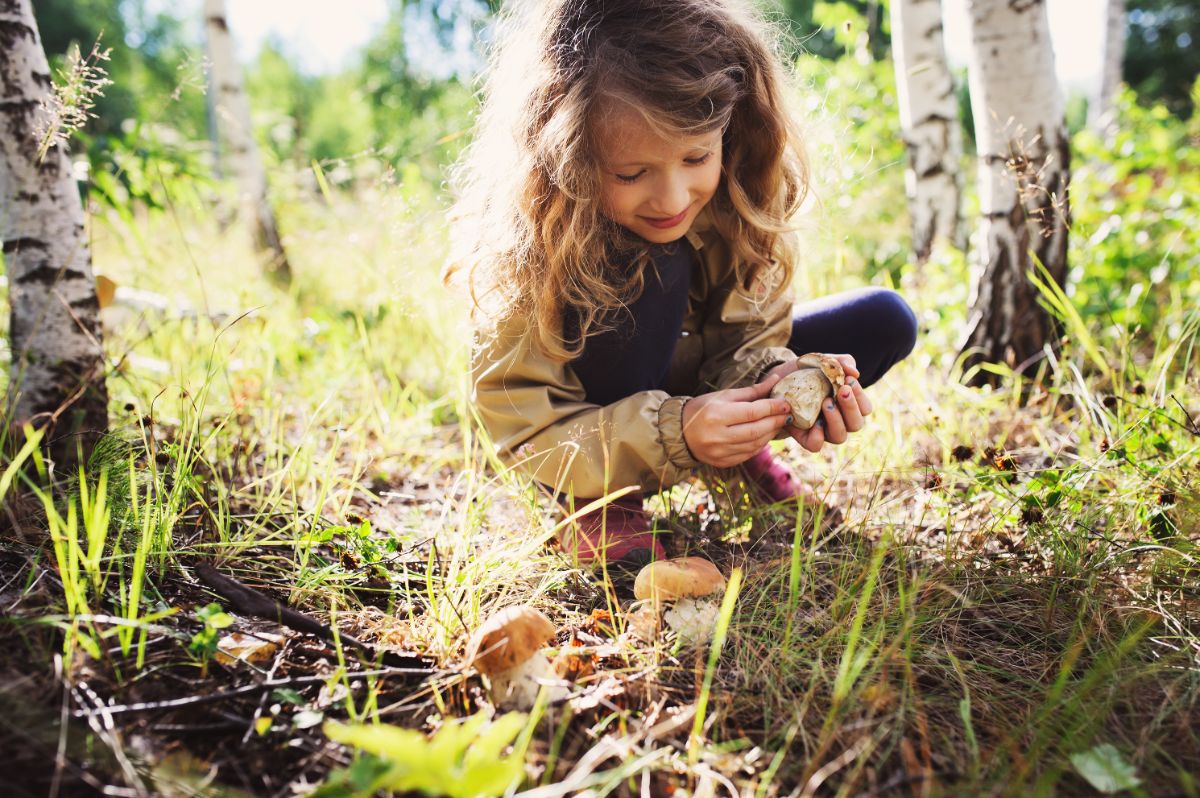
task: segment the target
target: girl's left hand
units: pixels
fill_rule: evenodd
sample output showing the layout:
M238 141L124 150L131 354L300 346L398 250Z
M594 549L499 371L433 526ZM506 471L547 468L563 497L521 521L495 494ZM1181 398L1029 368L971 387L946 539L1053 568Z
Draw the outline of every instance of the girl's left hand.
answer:
M858 380L860 374L856 367L854 358L847 354L834 356L842 365L847 377L846 383L834 397L825 400L821 417L815 426L808 430L802 430L792 427L787 428L790 435L804 448L814 453L819 451L825 443L840 445L846 441L849 434L861 430L865 424L865 417L871 413L872 407ZM799 365L798 361L789 361L768 371L766 376L778 375L782 377L796 370Z

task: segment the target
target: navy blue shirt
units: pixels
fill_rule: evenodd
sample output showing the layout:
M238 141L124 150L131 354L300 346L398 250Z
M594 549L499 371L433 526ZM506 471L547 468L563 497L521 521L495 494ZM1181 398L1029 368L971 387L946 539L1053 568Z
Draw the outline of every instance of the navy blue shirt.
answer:
M625 307L614 310L604 320L607 330L586 338L582 354L570 364L583 385L588 403L607 405L642 391L662 389L666 381L672 357L688 308L688 297L693 265L698 263L697 253L685 237L668 244L653 244L650 250L651 263L647 266L642 294ZM578 335L579 323L577 313L569 308L564 315L564 332L568 341Z

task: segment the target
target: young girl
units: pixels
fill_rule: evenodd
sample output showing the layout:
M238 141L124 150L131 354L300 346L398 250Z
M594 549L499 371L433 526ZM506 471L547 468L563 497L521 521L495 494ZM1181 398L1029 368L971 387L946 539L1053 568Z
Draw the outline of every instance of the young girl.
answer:
M785 102L786 77L748 0L525 0L503 19L488 76L476 138L456 172L455 243L448 274L467 273L479 320L473 355L473 401L503 460L521 466L575 509L626 487L620 498L584 516L558 542L581 561L622 561L630 567L663 555L641 497L686 478L701 468L739 468L764 501L802 498L804 490L770 453L769 441L788 434L812 453L861 429L872 405L863 390L913 349L916 321L901 297L871 288L792 306L787 294L796 261L790 222L807 190L807 166ZM769 397L770 388L808 351L837 352L849 378L847 387L827 403L818 426L803 432L790 426L787 403Z

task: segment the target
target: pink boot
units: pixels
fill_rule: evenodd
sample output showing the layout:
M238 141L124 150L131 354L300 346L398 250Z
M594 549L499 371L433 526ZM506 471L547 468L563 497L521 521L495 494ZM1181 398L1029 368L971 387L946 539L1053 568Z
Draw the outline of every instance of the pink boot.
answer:
M796 479L790 469L776 459L768 446L762 449L740 466L747 483L747 487L751 488L761 502L770 504L796 500L813 507L823 507L823 503L811 486Z
M603 507L583 515L559 535L559 545L562 550L575 556L577 563L594 564L621 562L639 566L656 559L666 559L666 552L652 528L648 514L644 511L642 492L636 491L612 501ZM575 507L582 507L594 500L576 498Z
M769 447L764 447L751 458L743 463L741 467L751 487L755 489L761 500L767 503L777 503L799 498L812 497L812 489L798 482L790 470L774 458Z

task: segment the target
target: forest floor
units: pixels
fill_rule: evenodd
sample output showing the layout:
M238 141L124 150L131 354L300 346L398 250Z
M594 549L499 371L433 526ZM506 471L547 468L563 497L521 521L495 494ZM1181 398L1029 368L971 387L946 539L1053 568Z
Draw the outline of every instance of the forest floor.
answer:
M1037 379L984 390L963 388L951 375L967 285L960 260L931 263L923 285L901 284L923 323L919 349L871 391L876 410L866 431L815 456L781 445L780 452L838 513L821 524L794 506L740 503L721 478L697 478L651 500L673 555L703 554L731 580L715 643L685 646L668 633L641 640L628 627L628 585L574 565L549 544L561 516L529 480L498 465L465 403L465 299L443 290L436 276L445 238L426 198L394 191L294 212L288 223L297 279L288 292L269 285L240 237L204 221L180 225L173 216L96 220L96 260L126 296L106 313L115 428L84 476L47 473L30 459L7 491L0 551L0 740L11 764L2 792L19 795L357 795L387 786L398 793L566 795L1200 795L1200 396L1194 350L1200 319L1193 312L1169 341L1137 341L1116 355L1067 322L1070 342ZM462 661L469 637L496 610L529 603L551 617L568 664L569 693L506 727L479 675ZM851 275L814 275L797 287L807 296L853 285ZM234 632L248 637L254 662L228 657L222 645ZM389 737L388 725L422 732Z

